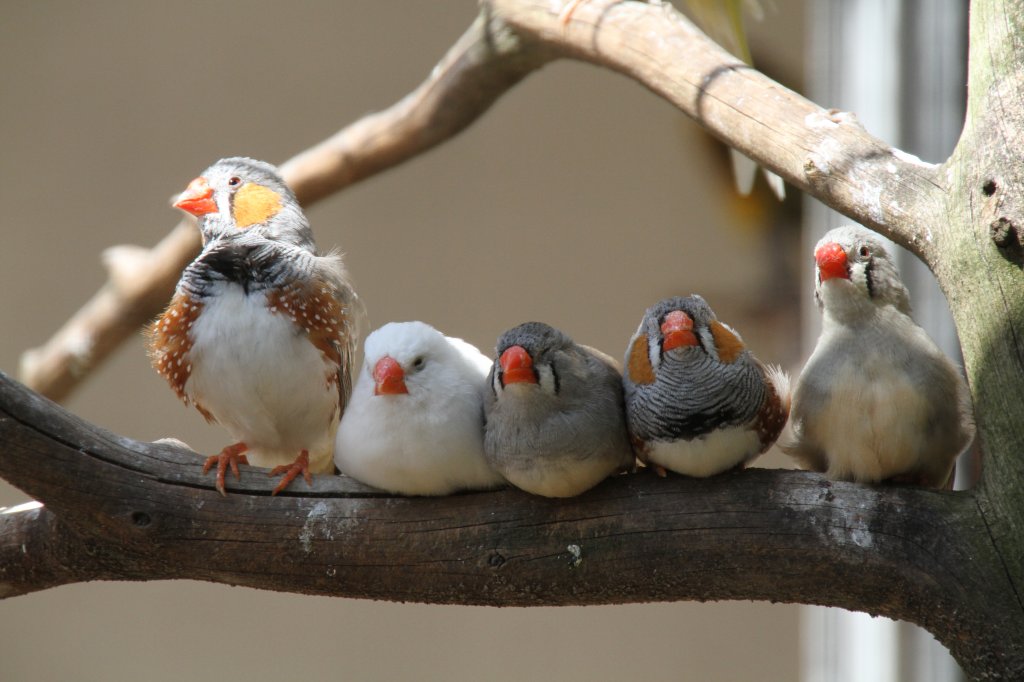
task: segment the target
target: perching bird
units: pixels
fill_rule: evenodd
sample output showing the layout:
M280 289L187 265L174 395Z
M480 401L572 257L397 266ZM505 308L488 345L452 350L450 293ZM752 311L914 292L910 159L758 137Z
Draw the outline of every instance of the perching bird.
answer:
M967 386L956 367L912 320L908 294L887 251L876 237L864 228L851 226L833 229L818 242L815 253L817 275L815 296L823 314L821 335L795 386L793 410L793 442L784 448L806 468L826 472L831 479L874 482L890 479L941 488L951 482L955 458L972 441L974 429Z
M271 475L285 474L274 495L301 473L310 483L312 473L333 473L334 433L350 392L351 361L358 333L359 305L339 255L317 255L310 226L295 197L272 165L246 158L226 158L215 163L194 180L173 205L197 217L204 245L201 254L184 270L168 309L149 327L149 351L153 365L186 404L192 404L209 421L222 424L236 441L205 461L204 473L217 463L217 489L224 495L225 470L229 465L238 478L238 462L275 467Z
M738 334L718 319L702 297L696 295L666 299L647 310L627 349L623 376L628 427L641 462L694 477L707 477L744 465L768 449L775 442L787 419L790 405L789 377L779 369L762 365L749 351Z
M504 484L504 479L487 464L483 451L483 400L490 360L471 345L459 339L448 337L423 322L388 323L368 336L364 346L364 363L337 433L335 461L341 472L372 486L403 495L443 495L462 490L495 488Z
M616 472L633 469L635 459L625 427L621 375L610 358L592 349L578 345L562 332L542 323L529 322L507 331L497 341L497 355L489 376L490 388L485 404L485 453L490 464L515 486L528 492L549 497L568 497L582 493Z

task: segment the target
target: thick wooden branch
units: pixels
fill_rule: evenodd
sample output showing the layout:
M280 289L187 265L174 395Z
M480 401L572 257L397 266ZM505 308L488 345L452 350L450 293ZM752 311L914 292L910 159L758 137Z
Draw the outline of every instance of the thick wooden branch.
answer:
M920 208L934 202L944 187L936 167L921 161L868 134L852 114L825 109L773 81L723 50L668 3L662 5L620 0L589 0L577 8L567 26L561 21L559 4L544 0L487 0L486 4L517 33L559 54L609 68L636 80L709 129L716 136L823 203L902 244L930 263L933 256L931 231L940 229L921 220Z
M1017 588L1013 598L1020 609L1024 610L1024 349L1024 168L1019 161L1024 150L1024 42L1024 5L993 0L973 0L970 14L967 119L957 147L947 166L952 188L947 201L939 207L945 220L956 227L943 236L942 257L934 270L946 293L957 327L972 388L981 441L986 452L978 496L993 544L1000 549L1001 560Z
M982 483L971 492L953 493L832 483L809 473L753 470L706 480L621 476L574 500L544 500L510 490L437 499L394 498L335 476L271 499L271 482L251 468L223 499L199 471L199 457L179 448L134 442L85 423L10 380L0 376L0 475L46 504L44 508L0 513L0 597L82 580L192 578L285 591L426 602L509 605L613 603L687 599L762 599L833 605L917 622L936 634L973 678L1024 679L1024 565L1021 561L1024 374L1024 196L1019 157L1024 144L1022 50L1024 7L980 0L972 4L969 122L953 157L940 167L925 164L868 135L851 115L822 109L728 56L668 5L592 0L580 5L567 26L559 20L561 5L543 0L482 0L481 15L419 89L391 108L361 121L284 165L286 177L307 204L440 143L468 125L520 79L553 58L575 58L613 69L641 82L730 144L824 203L910 248L932 267L949 298L961 335L986 459ZM112 255L110 283L34 358L33 384L56 396L66 392L167 299L177 272L198 247L194 230L182 224L152 252L121 248Z
M866 133L851 114L827 111L772 81L725 52L667 4L660 6L614 0L591 0L579 6L567 27L559 20L559 6L543 0L485 0L479 17L417 89L388 109L366 117L282 165L282 172L306 206L427 150L457 134L487 110L505 92L542 65L559 57L580 59L621 72L646 86L707 127L711 132L822 202L896 240L933 265L933 232L941 228L933 221L920 221L921 207L931 205L944 186L937 168L900 152ZM113 277L96 295L43 346L24 355L21 377L29 386L53 399L63 398L137 328L157 314L170 297L176 274L196 255L199 237L180 224L151 254L132 257L125 266L115 259L111 269L130 272L131 277ZM132 267L142 261L152 267Z
M309 490L300 484L279 497L269 497L273 482L260 470L247 467L226 498L216 493L196 454L173 446L140 443L105 432L0 375L0 475L46 504L45 508L0 516L0 595L13 596L63 583L100 579L140 580L186 578L311 594L438 603L517 605L604 604L677 600L756 599L834 605L917 622L935 632L966 668L983 665L1024 674L1022 613L992 600L1007 575L993 568L991 547L977 541L983 534L975 500L970 494L832 483L812 473L755 469L705 480L637 474L615 478L579 498L552 501L512 490L429 499L391 497L339 476L320 476Z

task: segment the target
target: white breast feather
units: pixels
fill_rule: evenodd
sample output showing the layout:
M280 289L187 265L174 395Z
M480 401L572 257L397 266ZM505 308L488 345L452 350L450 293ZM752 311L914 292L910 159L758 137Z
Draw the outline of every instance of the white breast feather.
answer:
M696 477L708 477L728 470L756 456L761 448L759 436L753 429L743 426L736 426L718 429L702 437L691 440L663 441L655 441L650 443L646 453L648 461L675 472Z
M251 465L266 466L291 463L303 448L310 451L310 471L317 473L332 472L333 436L337 424L338 394L336 385L327 383L332 367L319 350L284 316L271 313L267 308L263 294L246 294L239 285L227 283L217 284L192 330L192 372L185 389L191 399L205 408L237 439L250 447L248 455Z

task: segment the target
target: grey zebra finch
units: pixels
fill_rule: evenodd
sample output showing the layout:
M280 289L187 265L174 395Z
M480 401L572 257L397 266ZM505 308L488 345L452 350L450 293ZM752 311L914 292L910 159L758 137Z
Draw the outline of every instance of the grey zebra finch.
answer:
M564 333L543 323L528 322L507 331L497 341L497 355L489 376L490 389L485 400L485 454L491 466L518 488L534 494L550 497L570 497L582 493L616 472L633 469L635 458L626 430L620 372L611 358L591 348L579 345Z

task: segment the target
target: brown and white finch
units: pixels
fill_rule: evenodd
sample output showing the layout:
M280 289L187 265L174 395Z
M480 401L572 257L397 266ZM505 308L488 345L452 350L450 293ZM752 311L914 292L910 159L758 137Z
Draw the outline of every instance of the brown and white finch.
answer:
M194 405L207 420L223 425L236 441L206 461L204 472L217 463L217 489L224 494L225 469L230 465L237 478L239 462L275 468L270 475L284 474L275 494L301 473L309 483L312 473L332 473L335 430L351 389L350 371L361 309L338 254L318 255L308 222L294 195L271 164L241 157L220 160L194 179L174 206L197 217L203 241L202 253L184 270L168 309L149 327L149 350L153 365L185 403Z
M705 477L743 466L768 449L776 440L788 417L790 402L789 377L779 369L761 365L734 330L718 320L703 298L694 295L665 299L647 310L627 349L623 377L628 428L641 462L694 477Z
M784 448L805 468L824 472L832 479L871 482L893 479L933 487L950 485L955 459L972 440L974 431L968 389L959 371L912 319L908 293L888 252L871 231L850 225L829 231L818 243L814 254L817 274L815 296L823 314L821 335L795 386L793 410L793 441Z
M635 459L625 427L621 376L612 359L597 351L577 344L565 334L543 323L528 322L507 331L497 341L497 355L489 376L490 388L485 403L486 421L484 447L488 462L512 484L527 492L548 497L568 497L581 494L614 473L632 469Z
M384 325L369 335L364 345L364 362L337 433L335 463L343 473L372 486L403 495L443 495L462 490L495 488L504 484L504 479L487 464L483 450L483 398L488 389L485 378L492 362L471 344L448 337L424 322L397 322Z

